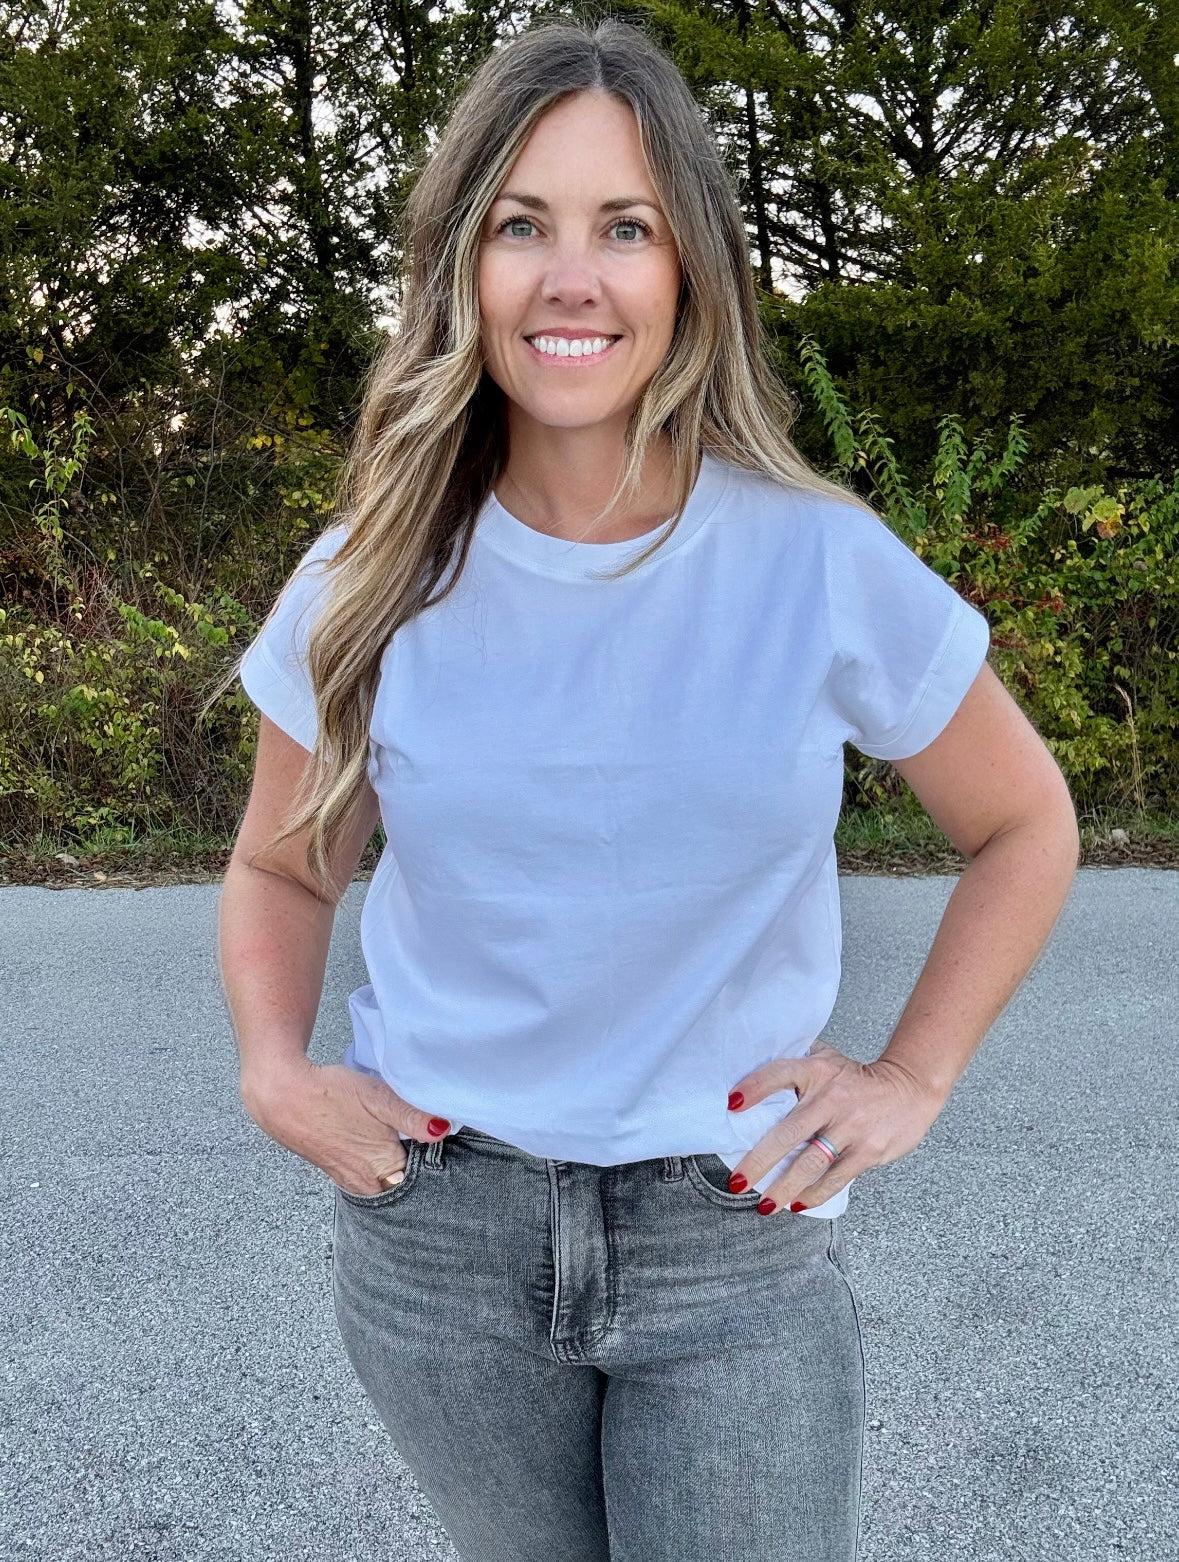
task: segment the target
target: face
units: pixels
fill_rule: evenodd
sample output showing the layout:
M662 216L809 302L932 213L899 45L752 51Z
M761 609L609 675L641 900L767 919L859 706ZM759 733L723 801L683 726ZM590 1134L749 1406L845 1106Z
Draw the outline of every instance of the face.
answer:
M506 394L514 417L524 416L551 427L574 428L623 421L667 354L673 334L682 271L672 235L643 161L636 119L630 106L601 92L582 92L560 102L541 119L509 173L483 224L479 261L479 300L486 371Z

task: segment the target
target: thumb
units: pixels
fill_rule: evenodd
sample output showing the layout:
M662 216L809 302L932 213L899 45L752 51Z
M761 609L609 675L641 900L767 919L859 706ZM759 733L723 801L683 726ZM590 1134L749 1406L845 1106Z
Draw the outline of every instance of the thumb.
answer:
M418 1108L408 1102L383 1081L373 1079L372 1107L379 1118L396 1129L403 1138L412 1138L424 1143L432 1143L445 1136L450 1130L450 1121L438 1115Z

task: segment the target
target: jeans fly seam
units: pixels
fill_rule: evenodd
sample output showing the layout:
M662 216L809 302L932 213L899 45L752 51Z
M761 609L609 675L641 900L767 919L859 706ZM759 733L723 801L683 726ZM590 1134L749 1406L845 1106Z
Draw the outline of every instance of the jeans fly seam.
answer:
M554 1355L563 1360L570 1359L563 1353L569 1349L569 1342L557 1339L561 1304L563 1299L561 1261L561 1205L558 1176L549 1166L551 1223L553 1250L554 1295L550 1318L549 1342ZM600 1328L591 1336L581 1338L575 1347L578 1354L601 1344L613 1326L617 1307L617 1291L615 1270L616 1250L609 1220L605 1218L604 1227L606 1242L606 1280L607 1284L605 1318Z

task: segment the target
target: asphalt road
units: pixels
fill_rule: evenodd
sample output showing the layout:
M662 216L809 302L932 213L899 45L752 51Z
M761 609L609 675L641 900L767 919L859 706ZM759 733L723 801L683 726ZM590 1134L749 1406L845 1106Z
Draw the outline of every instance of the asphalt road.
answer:
M4 1256L0 1269L0 1558L60 1562L416 1562L455 1555L352 1376L336 1330L330 1290L331 1190L323 1174L266 1139L239 1107L234 1043L216 969L216 884L140 890L0 889L4 935L2 1180ZM1179 1376L1176 1140L1179 1117L1179 873L1131 868L1081 871L1047 948L965 1073L923 1147L903 1161L860 1177L842 1220L869 1356L869 1422L860 1562L1106 1562L1179 1556ZM842 878L845 976L827 1039L863 1060L879 1052L920 970L954 879ZM346 993L366 980L356 931L366 884L353 884L339 912L312 1057L335 1061L347 1043Z

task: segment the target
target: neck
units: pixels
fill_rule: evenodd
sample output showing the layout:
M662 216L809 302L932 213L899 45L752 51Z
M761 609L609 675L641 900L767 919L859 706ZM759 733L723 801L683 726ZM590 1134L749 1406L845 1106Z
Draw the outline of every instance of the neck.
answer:
M536 430L544 439L511 432L509 458L496 483L496 496L509 513L536 530L570 541L612 542L629 540L660 527L674 511L671 487L671 440L662 433L648 447L638 500L625 510L619 509L593 528L588 523L606 504L624 469L621 441L609 431L585 430L563 430L546 427Z

